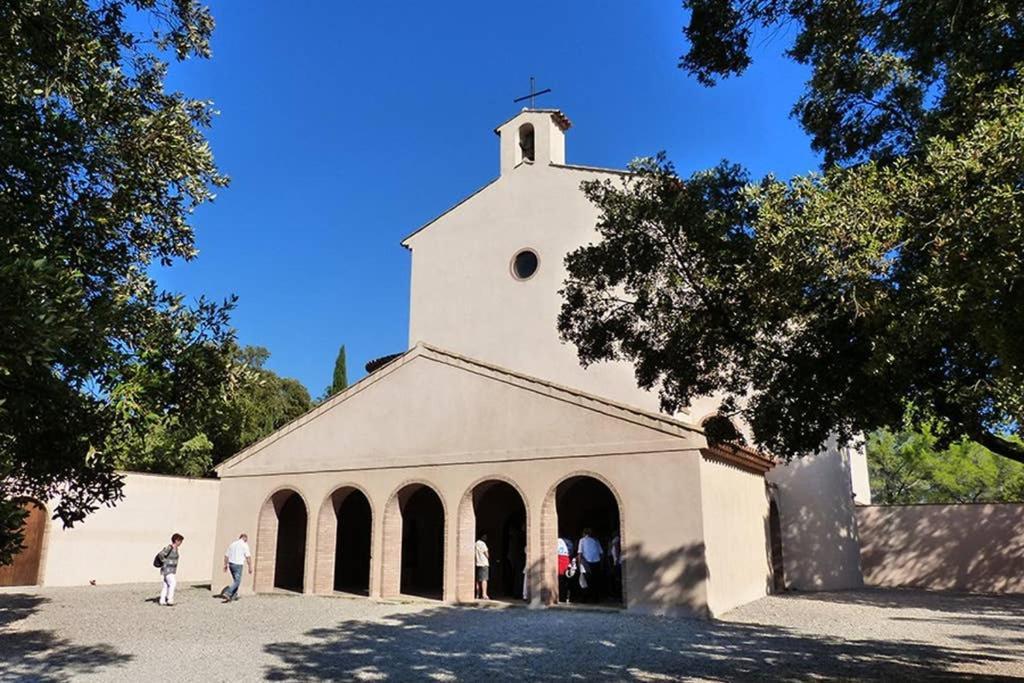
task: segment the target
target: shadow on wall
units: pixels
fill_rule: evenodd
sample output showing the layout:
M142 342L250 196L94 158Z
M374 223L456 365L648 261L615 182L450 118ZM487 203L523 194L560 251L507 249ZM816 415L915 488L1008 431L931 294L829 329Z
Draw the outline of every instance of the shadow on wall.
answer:
M891 587L907 587L987 593L1024 593L1024 504L968 504L950 505L869 506L856 509L862 547L861 560L866 584Z
M65 681L81 675L97 673L106 667L125 664L133 658L129 655L120 653L111 645L75 645L60 637L53 630L11 630L11 625L30 616L49 599L30 594L8 593L0 596L0 680ZM9 653L19 653L12 658Z
M384 678L396 680L462 679L475 680L516 678L522 680L660 680L682 676L725 681L763 679L767 671L786 681L828 677L848 679L935 679L954 666L1007 660L1003 655L980 652L969 643L956 647L887 640L847 640L799 633L783 628L722 622L659 619L651 616L567 610L532 611L515 609L493 610L435 608L416 613L397 615L377 621L344 621L333 627L307 631L301 640L268 644L263 650L277 660L263 671L269 680ZM964 679L991 680L991 677L957 674Z
M777 467L769 473L774 498L779 508L785 585L787 589L804 590L837 590L861 587L863 583L860 567L860 548L849 481L848 465L836 451L820 455L798 459L784 466Z
M629 545L625 550L624 572L628 579L627 598L629 607L650 613L710 617L706 602L706 584L709 574L705 559L705 545L701 543L688 545L660 555L645 554L639 544Z
M608 607L623 606L641 613L705 618L710 616L706 603L705 583L709 575L705 560L703 543L689 545L658 555L645 554L638 543L624 547L621 590L624 603L617 598L618 591L613 585L613 579L607 568L600 580L602 597L601 604ZM532 564L529 573L539 581L544 570L545 560ZM556 577L557 553L553 549L546 561L552 572L552 576ZM560 596L541 591L540 604L553 604ZM577 586L572 589L575 602L579 602L582 591ZM550 585L558 588L557 577Z

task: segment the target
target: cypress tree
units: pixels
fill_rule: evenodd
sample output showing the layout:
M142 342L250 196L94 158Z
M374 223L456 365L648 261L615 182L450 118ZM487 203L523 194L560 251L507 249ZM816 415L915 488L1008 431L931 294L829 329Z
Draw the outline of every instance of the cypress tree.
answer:
M347 379L346 356L346 350L344 345L341 345L335 363L332 383L328 393L333 394L340 392L347 388L348 384Z

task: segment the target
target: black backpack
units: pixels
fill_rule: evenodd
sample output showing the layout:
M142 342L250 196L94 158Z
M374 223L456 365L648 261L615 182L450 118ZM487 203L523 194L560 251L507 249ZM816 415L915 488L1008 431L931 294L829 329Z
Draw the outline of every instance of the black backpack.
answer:
M163 559L164 550L160 550L154 558L153 563L154 568L162 568L164 561L164 557Z

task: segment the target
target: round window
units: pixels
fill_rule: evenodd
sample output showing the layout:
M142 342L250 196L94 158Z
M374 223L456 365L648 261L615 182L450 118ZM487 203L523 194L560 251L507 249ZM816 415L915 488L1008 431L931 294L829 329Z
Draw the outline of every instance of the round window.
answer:
M526 249L517 253L513 259L512 266L513 275L518 279L523 280L530 278L536 271L538 267L539 261L537 254L532 250Z

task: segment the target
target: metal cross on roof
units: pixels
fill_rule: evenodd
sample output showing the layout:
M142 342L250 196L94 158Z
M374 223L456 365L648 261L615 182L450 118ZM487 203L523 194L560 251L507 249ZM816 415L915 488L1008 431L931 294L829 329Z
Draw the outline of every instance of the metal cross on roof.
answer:
M539 91L535 91L535 79L532 75L530 78L530 93L527 95L519 97L514 99L513 102L517 103L528 99L531 102L529 106L531 109L535 107L535 97L552 92L550 88Z

